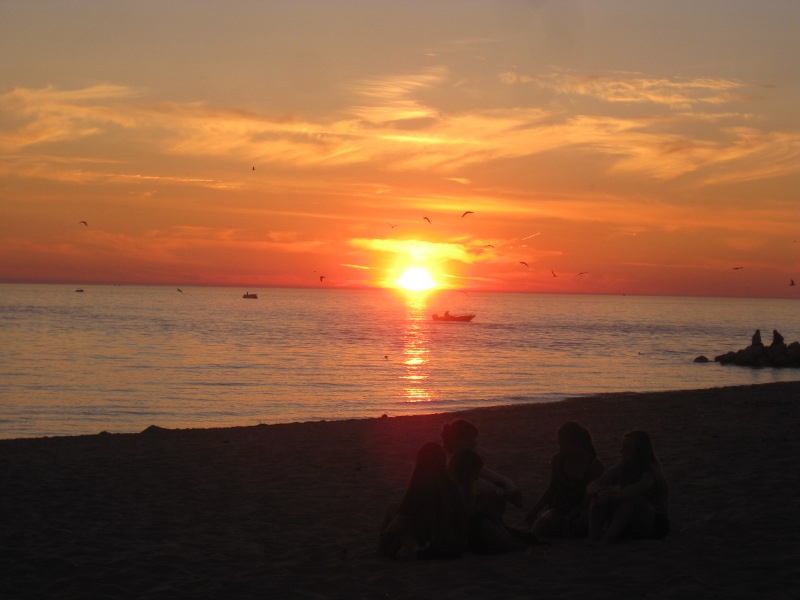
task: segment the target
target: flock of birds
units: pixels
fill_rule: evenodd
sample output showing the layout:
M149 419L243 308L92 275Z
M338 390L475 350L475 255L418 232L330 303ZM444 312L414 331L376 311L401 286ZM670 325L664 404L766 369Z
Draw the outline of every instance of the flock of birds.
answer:
M474 211L467 210L462 213L460 218L462 219L468 215L475 214ZM541 232L538 232L521 239L520 242L542 234ZM589 274L589 272L583 271L574 275L574 277L580 278L585 275ZM788 285L791 287L795 287L797 282L791 277ZM519 264L524 266L527 269L531 269L530 265L524 261L519 261ZM88 222L85 220L81 220L77 222L88 228ZM496 247L491 244L487 244L483 246L486 250ZM326 279L326 275L319 275L319 282L321 283ZM431 219L427 216L423 216L423 220L427 221L430 225L432 223ZM743 270L745 266L736 266L731 268L734 270ZM391 229L397 228L398 224L387 223ZM551 273L553 277L559 277L551 268ZM177 287L177 291L183 293L181 289ZM255 166L253 166L251 170L255 170Z

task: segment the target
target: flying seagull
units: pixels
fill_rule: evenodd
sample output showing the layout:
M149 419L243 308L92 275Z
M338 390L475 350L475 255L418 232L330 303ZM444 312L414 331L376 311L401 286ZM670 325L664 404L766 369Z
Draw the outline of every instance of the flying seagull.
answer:
M494 248L494 246L490 244L488 244L483 247L485 248Z
M319 281L322 282L324 281L322 280L324 280L326 276L322 275L319 276Z
M583 275L588 274L588 272L580 272L576 274L576 277L579 277Z
M523 265L527 268L530 269L529 264L527 262L521 261L520 260L519 264Z
M397 227L397 224L386 223L390 226L390 228L394 229L393 228Z
M732 271L733 270L739 270L743 269L743 266L739 266L737 267L733 267Z
M431 223L431 219L430 221L429 217L426 216L422 218L427 221L428 221L429 225Z
M83 224L88 227L88 225L87 221L83 220L82 220L77 223L82 224Z
M552 275L553 277L557 277L557 276L553 270L551 270Z
M176 288L178 292L183 293L182 289L178 288Z
M463 218L467 215L470 214L474 214L474 212L472 211L465 211L461 216L461 218Z

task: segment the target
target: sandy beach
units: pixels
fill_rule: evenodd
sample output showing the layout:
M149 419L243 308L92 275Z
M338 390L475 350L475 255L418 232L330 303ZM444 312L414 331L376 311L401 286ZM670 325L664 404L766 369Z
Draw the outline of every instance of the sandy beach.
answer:
M565 420L576 420L590 429L604 464L616 463L621 435L632 428L650 431L671 486L672 533L664 540L624 542L610 548L591 548L585 540L569 539L528 552L491 556L467 555L458 560L425 562L376 558L377 532L388 504L400 500L420 444L439 440L440 427L457 416L450 414L198 430L169 430L152 427L140 433L0 441L0 597L5 598L390 598L800 598L800 518L798 511L799 474L800 382L679 392L609 395L545 404L490 408L458 413L479 427L479 450L488 466L512 478L522 490L528 508L547 485L550 457L556 450L556 430ZM526 510L510 507L507 523L520 526Z

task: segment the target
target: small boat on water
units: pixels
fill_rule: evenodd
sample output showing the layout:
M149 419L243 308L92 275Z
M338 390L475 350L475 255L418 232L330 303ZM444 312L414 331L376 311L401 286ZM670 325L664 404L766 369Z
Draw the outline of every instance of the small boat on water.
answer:
M249 291L242 296L242 297L246 299L258 299L258 297L257 293L250 293Z
M432 317L434 321L455 322L468 322L472 320L476 315L474 313L470 314L458 315L451 315L447 310L442 316L437 313L433 314Z

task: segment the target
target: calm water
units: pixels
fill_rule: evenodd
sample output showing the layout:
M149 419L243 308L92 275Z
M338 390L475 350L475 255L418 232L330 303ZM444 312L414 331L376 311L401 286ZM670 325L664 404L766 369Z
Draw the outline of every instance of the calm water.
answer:
M205 427L449 411L471 407L544 401L601 392L685 389L800 379L800 370L757 370L691 362L699 354L712 356L746 346L754 329L761 328L766 343L775 327L791 342L800 338L798 301L697 298L438 293L419 298L388 291L258 289L259 300L242 300L243 290L227 288L182 288L118 286L84 286L85 293L74 293L75 286L0 284L0 438L140 431L152 424L168 427ZM434 323L431 312L477 312L473 323Z

